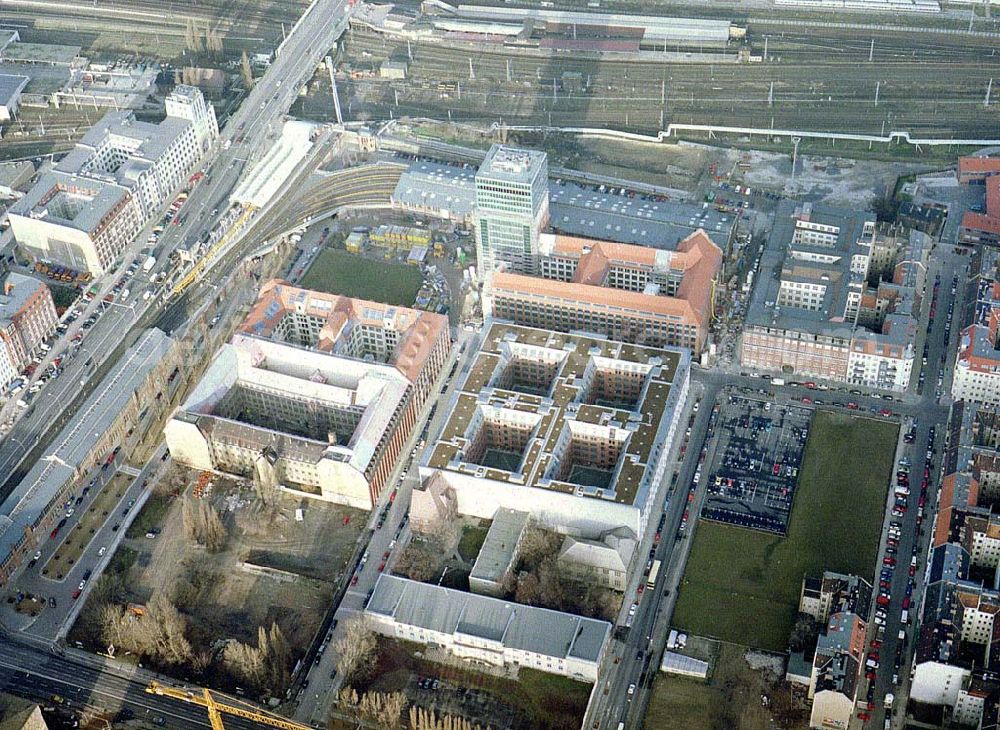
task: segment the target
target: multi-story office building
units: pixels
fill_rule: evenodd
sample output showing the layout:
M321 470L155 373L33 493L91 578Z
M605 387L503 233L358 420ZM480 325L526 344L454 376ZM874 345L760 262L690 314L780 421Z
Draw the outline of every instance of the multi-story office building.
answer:
M105 272L162 204L184 183L218 132L214 112L194 87L178 86L166 101L167 117L157 125L136 120L133 111L108 112L52 170L43 176L10 210L11 227L18 245L35 258L98 275Z
M44 283L34 278L11 272L4 278L0 295L0 388L5 388L28 364L37 351L42 341L52 334L58 322L57 315L49 287Z
M743 366L841 381L874 388L901 391L907 387L911 373L920 307L918 292L922 288L931 241L924 232L894 229L877 229L872 216L826 206L783 201L776 215L775 225L761 260L761 272L754 289L741 342L740 357Z
M810 728L821 728L825 730L841 730L847 727L853 715L862 666L865 660L865 648L867 633L867 605L863 615L840 610L830 615L823 632L819 637L813 660L808 695L812 702L810 717Z
M680 424L680 411L688 391L690 359L688 350L637 346L592 336L559 333L498 322L488 322L481 340L446 407L449 415L420 464L421 486L414 490L410 511L414 524L426 530L458 513L490 519L500 507L527 511L539 525L591 540L622 526L638 537L658 504L656 497Z
M537 271L539 235L548 220L548 170L546 153L494 145L487 154L475 177L475 210L477 255L480 277L499 267L518 272L533 274Z
M175 459L194 468L215 470L251 478L267 486L367 509L374 505L449 353L451 343L446 316L301 289L273 280L264 286L258 300L236 335L219 352L204 377L165 428L167 444Z
M569 536L565 537L557 558L560 567L568 576L588 585L597 585L621 592L627 589L629 567L638 544L633 533L626 528L617 528L593 539Z
M589 331L623 341L654 346L684 346L699 354L706 342L711 320L716 280L722 263L722 253L703 230L687 236L674 251L548 234L541 234L538 263L540 277L501 271L490 273L484 293L484 309L488 315L528 326L565 331Z

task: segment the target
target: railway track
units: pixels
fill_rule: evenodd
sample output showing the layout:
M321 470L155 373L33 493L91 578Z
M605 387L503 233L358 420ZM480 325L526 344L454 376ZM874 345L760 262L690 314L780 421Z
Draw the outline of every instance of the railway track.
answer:
M878 40L869 64L870 38L855 37L838 51L832 51L833 36L810 38L802 33L768 37L768 55L782 62L754 64L684 64L646 60L630 62L582 58L578 55L527 58L511 50L495 49L470 51L428 43L397 44L367 31L352 30L345 45L346 56L356 67L375 66L384 58L411 54L407 80L354 79L345 85L355 108L367 109L371 120L408 115L481 122L503 119L555 125L597 125L651 132L667 122L734 124L880 133L884 126L906 129L924 136L975 136L998 127L995 109L984 109L983 102L991 78L1000 78L1000 55L991 43L972 42L965 45L947 38L907 45L913 39L894 37ZM576 89L567 83L565 74L577 74ZM476 77L470 80L469 58Z

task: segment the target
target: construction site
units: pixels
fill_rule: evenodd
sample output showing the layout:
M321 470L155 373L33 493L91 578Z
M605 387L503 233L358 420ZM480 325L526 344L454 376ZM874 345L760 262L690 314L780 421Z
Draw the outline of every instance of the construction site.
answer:
M174 465L158 484L90 595L68 639L101 653L114 652L118 659L131 654L142 663L181 678L195 678L222 690L234 691L238 687L256 699L283 698L291 676L323 622L365 525L364 512L312 500L307 502L279 493L267 494L250 485Z

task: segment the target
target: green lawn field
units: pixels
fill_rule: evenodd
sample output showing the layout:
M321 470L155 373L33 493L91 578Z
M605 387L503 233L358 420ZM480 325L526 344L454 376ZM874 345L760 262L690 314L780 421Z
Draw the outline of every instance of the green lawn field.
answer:
M766 650L784 650L796 615L803 576L820 576L824 570L853 573L872 580L887 490L891 475L898 427L895 423L819 410L813 418L786 538L702 520L697 525L694 543L680 588L673 624L693 633Z
M334 249L321 251L299 284L305 288L395 305L412 307L422 282L422 276L418 267L372 259Z

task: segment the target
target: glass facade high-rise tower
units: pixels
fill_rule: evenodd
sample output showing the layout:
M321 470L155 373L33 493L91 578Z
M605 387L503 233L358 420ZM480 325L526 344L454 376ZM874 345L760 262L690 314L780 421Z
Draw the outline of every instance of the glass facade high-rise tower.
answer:
M532 274L537 273L539 232L548 222L548 174L546 153L495 145L489 151L476 176L476 237L478 264L480 277L485 279L489 272L500 267L510 271Z

